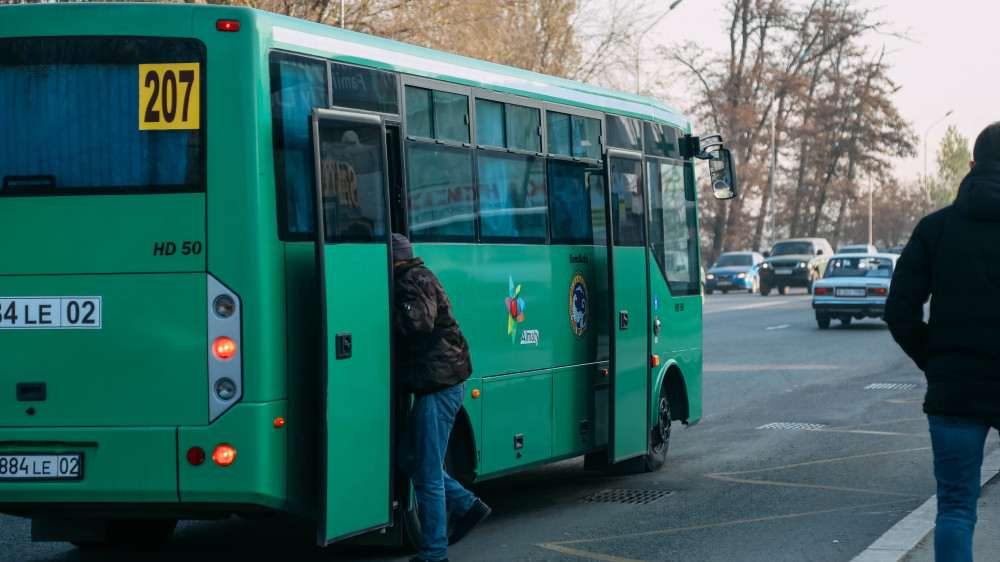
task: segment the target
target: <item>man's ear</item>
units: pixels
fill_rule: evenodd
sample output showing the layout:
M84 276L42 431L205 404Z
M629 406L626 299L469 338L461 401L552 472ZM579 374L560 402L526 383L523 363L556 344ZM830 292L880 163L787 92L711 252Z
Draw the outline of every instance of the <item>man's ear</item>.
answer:
M975 162L974 161L970 161L969 164L970 170L974 168L975 164Z

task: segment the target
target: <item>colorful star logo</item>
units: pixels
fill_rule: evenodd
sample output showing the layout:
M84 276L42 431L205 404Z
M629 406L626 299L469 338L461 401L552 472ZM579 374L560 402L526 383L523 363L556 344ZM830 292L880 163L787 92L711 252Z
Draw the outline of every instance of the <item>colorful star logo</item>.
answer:
M509 295L506 299L506 306L508 314L508 334L511 336L513 344L516 340L516 324L520 322L524 321L524 300L518 296L522 287L518 284L516 287L511 276L509 276Z

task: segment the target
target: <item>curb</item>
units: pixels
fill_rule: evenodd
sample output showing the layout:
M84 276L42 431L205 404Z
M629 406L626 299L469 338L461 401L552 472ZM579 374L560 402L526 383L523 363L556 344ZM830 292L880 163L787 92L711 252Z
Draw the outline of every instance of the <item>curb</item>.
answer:
M896 524L855 558L851 562L900 562L911 551L928 535L932 532L935 526L936 510L936 496L933 496L922 505ZM996 450L983 460L981 477L981 487L986 484L1000 473L1000 450Z

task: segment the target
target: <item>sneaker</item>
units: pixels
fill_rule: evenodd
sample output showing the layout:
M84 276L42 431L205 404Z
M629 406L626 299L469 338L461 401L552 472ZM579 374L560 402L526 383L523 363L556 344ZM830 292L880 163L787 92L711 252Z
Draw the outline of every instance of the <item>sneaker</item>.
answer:
M491 509L482 501L477 499L467 513L456 519L449 543L451 545L455 544L471 532L483 521L490 515Z

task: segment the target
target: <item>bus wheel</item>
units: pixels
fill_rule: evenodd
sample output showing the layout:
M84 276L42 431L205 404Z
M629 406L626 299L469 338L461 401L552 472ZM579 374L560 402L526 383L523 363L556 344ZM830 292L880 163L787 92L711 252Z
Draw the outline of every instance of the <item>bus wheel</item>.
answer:
M107 522L107 533L104 541L70 541L73 545L81 548L124 547L130 547L153 548L161 546L172 534L178 522L178 519L156 520L111 520Z
M656 425L651 429L648 449L645 458L645 472L652 472L660 470L665 464L667 456L671 431L671 415L669 402L666 395L666 387L662 386L660 392Z
M420 546L423 542L421 526L419 519L419 507L414 493L411 490L410 497L409 508L403 510L402 514L403 536L403 546L406 551L410 553L414 553L418 551Z

